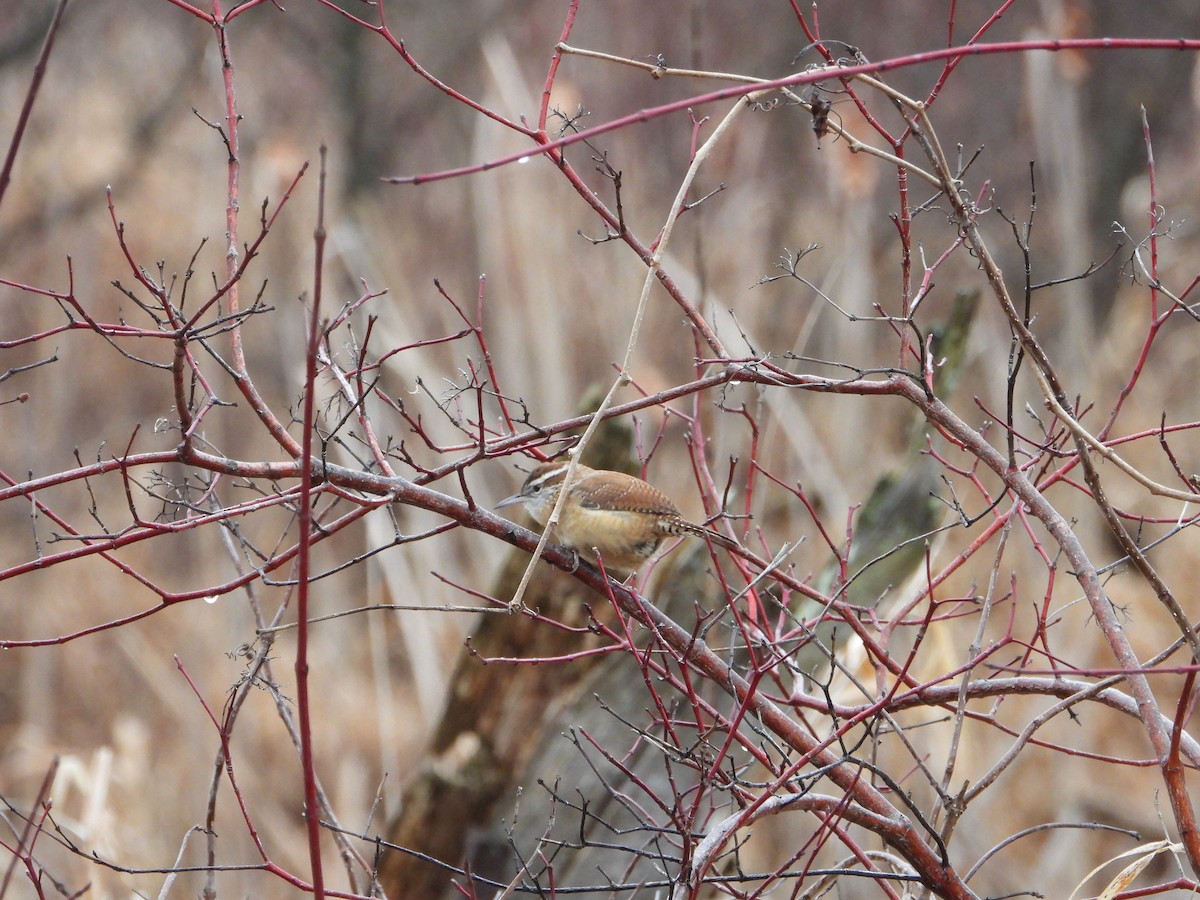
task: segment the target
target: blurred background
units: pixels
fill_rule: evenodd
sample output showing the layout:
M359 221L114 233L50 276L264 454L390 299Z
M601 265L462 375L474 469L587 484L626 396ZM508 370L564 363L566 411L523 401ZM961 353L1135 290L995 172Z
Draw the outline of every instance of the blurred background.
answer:
M546 160L423 185L388 185L380 179L474 164L528 148L527 140L474 113L417 77L388 43L310 0L249 11L229 29L242 122L242 240L256 237L260 205L273 205L322 144L329 148L325 304L334 310L368 290L387 292L365 310L378 318L373 346L395 347L454 333L463 327L433 280L472 310L483 275L486 337L505 395L522 398L535 424L572 416L622 357L645 269L620 241L597 243L605 228ZM1141 351L1147 296L1120 268L1149 221L1142 106L1154 141L1164 226L1163 280L1182 290L1194 277L1198 102L1194 55L1176 52L1056 52L965 59L931 115L945 147L965 160L980 152L967 177L984 204L1022 223L1030 215L1030 162L1036 163L1035 282L1078 274L1127 246L1101 273L1039 293L1035 324L1071 390L1109 410ZM108 209L106 186L135 260L189 291L195 304L221 279L227 148L211 125L224 117L223 88L212 28L165 0L91 0L70 6L0 209L0 278L55 290L67 289L100 321L148 324L115 282L134 288ZM180 665L214 711L241 678L255 622L242 592L173 606L128 626L62 644L0 653L0 794L18 808L31 804L53 758L61 758L53 800L56 819L88 851L134 868L167 868L203 815L218 739ZM717 327L733 353L800 354L864 367L896 366L895 334L883 323L850 322L795 279L760 284L788 253L813 244L800 272L845 311L871 316L875 305L900 312L895 171L828 136L818 143L802 108L782 105L743 117L701 172L693 198L721 188L681 218L665 267ZM326 622L313 633L317 757L322 778L345 827L374 831L400 810L402 783L421 763L464 638L478 622L469 614L378 611ZM0 470L17 482L123 453L171 449L179 433L154 426L173 415L170 380L82 330L3 350ZM913 437L911 412L896 400L731 389L724 405L749 404L760 421L759 457L773 471L802 484L839 536L849 511L885 472L903 464ZM570 44L671 67L779 77L815 60L787 2L583 2ZM535 119L565 2L411 2L388 5L389 24L409 52L444 83L510 118ZM244 302L257 295L275 311L252 319L245 330L249 371L270 405L286 420L300 408L306 300L312 296L316 168L308 170L250 268ZM463 531L392 549L320 582L313 600L320 613L378 604L472 604L456 584L487 590L508 548ZM0 640L48 639L156 606L156 596L97 559L0 581ZM648 243L659 230L687 165L692 123L685 111L603 135L566 155L607 203L613 186L588 158L600 152L621 173L626 222ZM298 764L267 693L250 698L236 733L234 766L274 861L307 873ZM873 61L965 42L995 12L996 2L822 5L819 25ZM1200 14L1191 1L1096 4L1068 0L1016 5L987 34L987 41L1103 36L1197 37ZM553 104L582 128L722 86L567 56L554 86ZM980 852L1031 821L1091 818L1158 829L1152 769L1135 802L1099 792L1084 761L1056 780L1053 795L997 796L997 822L975 841ZM1197 419L1194 322L1163 333L1120 432ZM1000 312L984 296L964 353L959 413L983 427L1003 405L1010 332ZM392 357L382 375L395 396L411 396L434 436L459 439L436 411L464 383L465 343L426 347ZM216 533L190 533L137 545L121 555L167 589L220 584L236 577L229 551ZM46 0L9 0L0 6L0 135L11 136L49 20ZM689 326L657 286L630 370L642 390L654 392L694 377L697 352ZM703 515L688 462L682 415L640 414L631 424L650 475L694 519ZM1046 595L1079 633L1075 663L1111 663L1089 629L1077 590L1061 572L1058 585L1028 547L1012 549L1004 570L1032 573L1024 603ZM1063 896L1110 848L1055 834L1027 844L1031 884ZM328 569L438 521L410 510L377 516L320 546L319 565ZM119 480L47 490L41 498L87 532L128 515ZM0 503L0 564L4 570L54 550L52 525L25 502ZM90 896L158 896L164 875L120 873L47 849L69 891L91 884ZM217 410L203 435L220 452L245 460L282 458L245 408ZM63 311L51 299L0 286L0 342L61 326ZM1109 583L1149 648L1170 640L1170 627L1134 575L1119 574ZM743 419L702 400L709 456L720 472L752 439ZM958 252L922 309L932 328L948 318L956 290L984 287L970 257ZM762 496L755 515L776 541L800 540L812 521L795 504ZM513 493L524 474L510 460L474 466L469 486L482 504ZM933 261L954 239L937 204L914 222L915 242ZM231 804L218 819L227 864L259 861ZM1019 292L1023 260L998 214L986 219L986 233ZM227 894L286 897L293 892L264 873L225 873ZM1070 740L1140 758L1148 752L1138 732L1092 731ZM936 64L894 70L892 86L923 98L941 67ZM834 95L833 116L861 139L881 143L843 95ZM817 573L829 562L829 549L810 539L795 555L796 570ZM292 632L279 636L275 675L292 695ZM1164 575L1194 572L1186 532L1163 562ZM1117 554L1092 520L1079 524L1090 549L1104 563ZM146 361L170 361L170 346L124 346ZM282 516L246 525L264 540L286 525ZM1186 468L1197 440L1183 433L1173 446ZM270 610L285 590L259 585L256 599ZM1142 502L1140 488L1118 484L1118 505ZM377 427L412 441L402 420L382 418ZM175 895L198 893L200 876L181 878ZM692 111L719 119L728 100ZM214 368L213 379L234 400L232 383ZM1170 515L1170 506L1139 507L1140 515ZM346 9L370 18L371 8L345 0Z

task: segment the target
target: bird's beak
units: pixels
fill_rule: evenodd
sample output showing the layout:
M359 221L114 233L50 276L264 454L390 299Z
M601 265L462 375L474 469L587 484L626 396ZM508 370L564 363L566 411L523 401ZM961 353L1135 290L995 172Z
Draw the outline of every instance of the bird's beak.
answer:
M514 494L496 503L494 508L498 509L507 506L522 502L524 498L519 494Z

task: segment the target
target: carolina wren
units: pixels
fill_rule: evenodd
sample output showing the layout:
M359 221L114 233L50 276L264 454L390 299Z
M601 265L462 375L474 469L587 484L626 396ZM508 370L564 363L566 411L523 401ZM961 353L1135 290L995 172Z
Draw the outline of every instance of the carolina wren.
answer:
M736 543L717 532L684 519L679 510L665 494L642 479L616 471L597 470L577 464L553 537L595 565L600 557L607 572L624 576L637 570L652 557L664 540L670 536L695 535L727 548L737 547ZM540 464L532 470L518 493L499 502L497 508L521 502L538 524L545 526L559 495L569 464L568 460Z

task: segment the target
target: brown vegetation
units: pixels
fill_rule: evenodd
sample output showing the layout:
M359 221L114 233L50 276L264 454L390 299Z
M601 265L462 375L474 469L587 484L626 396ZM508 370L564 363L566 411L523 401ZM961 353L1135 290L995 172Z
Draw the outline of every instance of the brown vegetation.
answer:
M1187 4L955 3L860 5L661 3L382 4L323 1L194 7L183 0L75 0L57 28L44 2L19 0L0 9L0 135L15 148L0 188L0 854L3 896L436 896L556 896L813 896L835 883L841 897L1069 895L1094 867L1134 850L1148 863L1130 882L1150 894L1197 888L1200 854L1188 779L1200 760L1189 707L1200 643L1191 631L1199 404L1188 373L1194 369L1195 49ZM518 587L538 537L489 511L533 463L578 441L600 405L606 417L583 451L590 464L638 472L743 548L732 553L686 544L624 586L549 546L529 588ZM913 59L970 42L1004 51ZM1128 859L1087 882L1079 896L1097 895Z

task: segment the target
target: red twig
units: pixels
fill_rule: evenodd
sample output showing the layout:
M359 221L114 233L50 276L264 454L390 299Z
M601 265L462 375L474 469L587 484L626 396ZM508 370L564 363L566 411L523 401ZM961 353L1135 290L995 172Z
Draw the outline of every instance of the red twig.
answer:
M0 885L0 900L5 897L18 862L22 862L26 869L26 874L39 897L45 897L41 885L41 878L33 856L34 845L42 829L45 818L49 815L51 798L50 794L59 765L59 757L55 756L46 771L29 814L24 817L24 824L14 847L4 846L11 852L12 857Z
M297 520L299 532L297 563L297 606L298 624L295 667L297 683L297 703L305 801L305 812L314 897L320 899L325 894L320 842L320 823L313 746L313 732L309 691L308 632L312 530L312 496L313 483L312 450L315 423L317 359L324 330L320 316L324 254L326 237L324 215L326 177L325 168L326 148L321 146L317 222L314 238L314 285L309 324L302 426L301 484Z
M0 206L9 186L18 151L26 131L33 107L48 66L48 60L65 13L69 0L59 0L33 70L33 76L10 140L9 147L0 171Z

